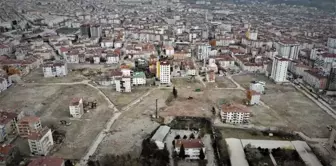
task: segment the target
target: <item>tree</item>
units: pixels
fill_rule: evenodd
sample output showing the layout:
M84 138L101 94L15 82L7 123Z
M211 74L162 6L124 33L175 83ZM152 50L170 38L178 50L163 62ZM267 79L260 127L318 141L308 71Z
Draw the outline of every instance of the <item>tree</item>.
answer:
M183 137L183 139L187 139L188 138L185 134Z
M174 141L173 139L172 144L175 149L175 140Z
M180 158L184 159L185 157L185 149L183 145L183 143L180 148L179 155Z
M195 137L193 133L191 133L189 137L191 139L195 139Z
M70 160L66 160L64 164L66 166L73 166L73 164Z
M204 160L205 159L205 155L202 148L200 150L200 155L199 156L200 160Z
M174 85L173 90L174 99L175 98L177 98L178 93Z
M181 138L180 135L176 135L175 138L176 139L180 139Z

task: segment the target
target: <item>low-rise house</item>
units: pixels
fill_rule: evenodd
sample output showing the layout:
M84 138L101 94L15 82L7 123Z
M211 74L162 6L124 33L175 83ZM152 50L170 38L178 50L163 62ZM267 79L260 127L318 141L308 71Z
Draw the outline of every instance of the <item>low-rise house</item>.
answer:
M132 77L132 84L135 85L145 85L146 83L146 76L144 72L134 72L133 76Z
M18 161L14 161L16 159L15 156L19 154L19 150L14 145L10 144L2 144L4 145L0 146L0 166L6 166L10 164L11 164L13 165L13 161L15 162L17 162Z
M112 64L119 63L119 56L114 54L108 54L106 57L106 61L107 59L106 63L108 64Z
M221 118L223 122L224 123L237 124L248 123L248 120L250 116L250 111L246 106L239 104L235 103L233 104L225 104L221 106Z
M168 126L160 126L159 128L152 137L151 140L152 141L154 141L158 148L159 149L164 149L165 145L164 141L166 137L170 130L170 127Z
M248 90L246 95L247 95L248 104L251 105L259 104L260 100L261 93L260 95L260 93L253 90Z
M66 56L67 63L79 63L79 51L77 50L73 50L69 52L68 52Z
M82 98L73 98L70 103L69 107L70 115L75 118L80 118L84 113L83 101Z
M223 54L221 55L220 55L215 58L216 60L216 61L221 68L231 68L235 66L235 62L232 56L231 58L231 55Z
M43 71L44 77L59 77L66 76L68 73L67 64L63 62L59 61L57 62L47 62L43 64Z
M23 138L27 138L30 133L42 129L42 127L41 122L39 117L33 116L28 116L21 118L17 123L17 130L19 135Z
M65 166L64 160L60 158L56 157L47 156L45 157L41 157L33 159L28 165L29 166Z
M14 133L16 130L17 114L13 112L0 112L0 142L2 142L6 140L8 135Z
M31 132L27 137L31 153L35 155L42 155L44 156L48 154L54 144L52 134L51 129L50 129L46 127L40 130Z
M11 47L7 45L3 44L0 44L0 57L1 55L5 55L9 53L10 53L11 49Z
M205 155L206 151L205 147L201 139L178 139L180 140L175 140L175 151L178 155L179 154L182 144L185 150L186 159L199 159L201 148L203 152Z

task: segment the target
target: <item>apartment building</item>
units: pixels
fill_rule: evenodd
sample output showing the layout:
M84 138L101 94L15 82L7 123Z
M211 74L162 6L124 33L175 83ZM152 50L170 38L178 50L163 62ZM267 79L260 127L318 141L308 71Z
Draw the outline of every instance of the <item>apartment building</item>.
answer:
M206 150L204 145L201 139L177 139L179 140L175 140L175 149L174 149L177 154L179 154L182 144L185 150L186 159L199 159L201 149L202 149L206 157Z
M0 92L5 91L8 87L8 83L6 78L2 77L0 77Z
M109 64L114 64L119 62L119 60L120 60L118 55L112 54L108 54L106 57L106 61L107 59L106 63Z
M122 76L124 77L118 78L115 79L116 91L119 92L131 92L131 77L126 77Z
M135 85L145 85L146 83L146 76L144 72L134 72L133 76L132 77L132 84Z
M17 123L16 125L18 133L21 137L26 138L27 138L30 133L36 131L38 131L43 128L42 127L41 122L39 117L33 116L28 116L21 118Z
M31 132L27 137L31 153L35 155L42 155L44 156L48 154L54 144L52 134L51 129L50 129L46 127L40 130Z
M276 56L273 60L272 68L271 77L275 82L280 83L285 82L287 81L286 76L287 78L287 72L289 61L288 59L282 57Z
M247 94L246 94L249 106L250 105L252 105L259 104L261 95L260 93L253 90L247 90Z
M69 107L70 115L75 118L79 118L84 114L83 99L81 98L73 98L70 103Z
M12 112L0 112L0 142L2 142L6 140L8 135L11 134L15 133L16 129L17 114Z
M168 61L161 61L159 65L159 71L160 69L159 74L160 72L159 76L160 82L162 84L170 84L171 82L170 77L171 79L171 76L170 65Z
M291 59L293 60L298 59L299 49L300 44L297 43L293 41L287 40L281 40L283 41L276 42L276 49L279 55L284 58Z
M255 91L259 93L264 93L265 87L265 85L266 83L262 81L252 81L250 84L249 89Z
M5 55L11 52L11 47L9 46L4 44L0 44L0 56L3 55Z
M307 70L303 73L303 77L302 80L307 84L313 88L319 90L321 89L322 90L326 89L327 85L327 83L328 77L325 75L316 71L311 70Z
M223 123L238 124L248 123L248 122L250 115L250 110L244 105L243 105L235 103L231 104L225 104L221 106L221 118L223 122Z
M209 54L211 50L211 45L207 43L205 44L201 44L197 46L197 56L198 60L208 59L209 58Z
M57 62L47 62L43 64L43 71L44 77L59 77L66 76L68 74L67 65L66 63L59 61Z

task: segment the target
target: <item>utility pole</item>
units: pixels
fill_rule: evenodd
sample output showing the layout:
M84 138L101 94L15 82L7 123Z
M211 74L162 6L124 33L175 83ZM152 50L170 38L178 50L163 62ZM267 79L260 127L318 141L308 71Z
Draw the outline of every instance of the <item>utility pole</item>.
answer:
M156 115L155 113L155 118L158 118L157 112L158 106L158 99L156 99L156 113L155 111Z

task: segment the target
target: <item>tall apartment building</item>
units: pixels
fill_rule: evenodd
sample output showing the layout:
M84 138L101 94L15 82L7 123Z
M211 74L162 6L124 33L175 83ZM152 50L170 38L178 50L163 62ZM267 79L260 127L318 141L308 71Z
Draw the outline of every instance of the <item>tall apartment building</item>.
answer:
M202 60L207 59L209 58L209 54L211 50L211 46L207 43L205 44L198 45L197 50L197 56L198 60Z
M31 116L27 116L22 118L16 123L18 133L21 137L26 138L33 132L37 131L41 129L42 129L42 127L41 122L39 117Z
M84 113L83 101L82 98L73 98L70 103L69 107L70 115L75 118L80 118Z
M43 67L43 71L44 77L59 77L64 76L68 74L67 65L66 63L61 61L56 61L58 62L48 62L44 63L42 69Z
M332 91L336 91L336 67L333 67L330 72L330 74L328 78L327 85L327 90Z
M248 120L250 116L250 110L244 105L243 105L235 103L233 104L225 104L221 106L221 119L223 122L224 123L237 124L248 123Z
M80 26L80 34L83 36L91 37L90 30L90 25L88 24L84 24Z
M328 50L329 53L336 54L336 36L334 37L329 37L327 42Z
M163 84L170 84L171 82L170 77L171 79L171 76L170 65L168 61L161 61L159 67L160 69L159 73L160 73L159 77L160 79L160 83Z
M271 77L274 81L278 83L285 82L286 82L287 72L289 61L288 59L281 57L276 56L275 58L274 56L272 67Z
M293 60L298 59L299 50L299 46L301 46L297 43L292 41L280 41L276 43L276 49L279 55L284 58L291 59Z
M27 136L30 149L31 153L35 155L44 155L44 156L48 154L54 144L52 134L51 129L50 129L46 127L38 131L34 131L32 132Z
M90 33L92 38L100 38L102 35L102 29L101 25L97 24L93 24L95 25L91 25L90 29Z

